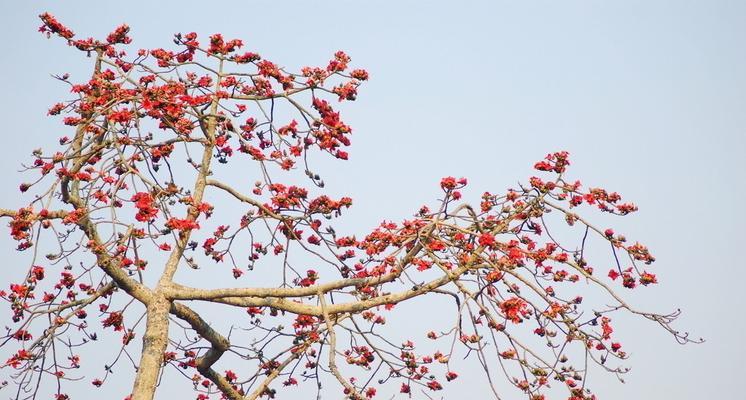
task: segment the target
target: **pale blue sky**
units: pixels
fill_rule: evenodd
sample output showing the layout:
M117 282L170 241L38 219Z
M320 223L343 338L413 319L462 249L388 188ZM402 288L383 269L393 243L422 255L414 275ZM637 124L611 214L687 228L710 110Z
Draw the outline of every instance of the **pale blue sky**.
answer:
M615 224L621 231L648 244L658 259L655 271L663 283L654 289L631 293L636 304L660 312L680 307L684 312L677 326L706 338L708 343L682 347L648 321L636 320L620 329L632 356L626 385L597 374L593 387L602 399L658 399L743 398L742 377L746 346L743 342L746 268L742 252L744 242L746 174L746 1L406 1L370 2L134 1L122 2L55 2L29 1L5 2L0 13L0 86L6 92L0 114L4 124L0 182L6 189L1 207L23 206L15 189L22 178L15 172L33 148L53 144L65 128L43 117L48 106L67 93L49 77L53 73L88 71L87 61L58 41L48 41L36 32L39 12L50 11L82 36L101 36L123 21L131 26L135 47L168 47L173 32L224 33L226 37L243 37L247 47L290 68L323 63L340 48L371 73L371 81L362 88L358 101L345 107L346 120L355 128L349 163L324 165L322 171L332 191L350 194L356 201L347 223L361 233L381 220L407 217L422 204L438 197L437 182L445 175L469 177L474 195L484 191L498 192L531 175L531 164L549 152L563 149L572 152L572 174L593 185L603 185L635 201L642 211ZM3 276L17 277L24 272L8 263ZM471 387L461 389L477 398L481 392ZM11 250L14 245L3 236L3 248Z

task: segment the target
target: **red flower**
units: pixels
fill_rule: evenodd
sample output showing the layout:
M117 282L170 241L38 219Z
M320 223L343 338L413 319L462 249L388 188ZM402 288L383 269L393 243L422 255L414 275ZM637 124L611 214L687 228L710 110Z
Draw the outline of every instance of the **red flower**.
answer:
M351 72L351 76L356 79L364 81L369 79L369 75L367 71L362 69L356 69Z
M601 321L602 329L602 338L605 339L609 339L611 336L612 331L613 333L613 329L610 324L611 319L607 317L602 317L602 323Z
M247 308L247 313L253 317L254 316L263 314L263 310L259 307L251 307Z
M318 276L315 270L308 270L307 273L307 277L300 280L298 283L301 286L306 287L310 286L314 284L318 278Z
M417 265L417 270L420 271L424 271L430 269L432 266L432 262L427 260L419 259L413 262Z
M67 214L67 215L63 220L63 224L75 224L85 215L86 211L87 210L83 208L79 208Z
M133 115L132 112L127 109L122 110L110 113L108 117L109 121L123 125L127 124L131 120Z
M155 206L155 201L150 193L142 192L138 192L132 196L131 201L135 202L135 207L139 210L135 217L137 221L144 222L149 222L155 219L157 215L158 210Z
M166 227L173 230L186 230L199 229L200 225L196 222L192 220L186 219L180 219L172 217L166 223Z
M483 247L492 247L495 243L495 238L492 234L488 233L483 233L479 236L478 241L479 245Z
M514 297L502 302L501 302L499 306L504 316L509 320L515 323L519 323L523 321L522 318L527 316L531 313L528 309L528 304L523 300L517 297Z
M343 85L340 85L334 88L333 87L333 92L339 96L339 101L346 100L355 101L357 94L357 86L359 83L355 81L350 81Z
M440 251L445 249L446 247L445 243L439 240L434 240L427 244L431 251Z
M545 161L538 161L534 166L534 168L540 171L548 171L552 170L552 165L549 163Z
M545 158L546 161L540 161L535 164L534 168L541 171L552 171L556 173L560 173L564 172L566 168L570 163L568 159L569 153L565 151L548 154Z
M654 284L658 283L655 275L644 271L641 275L640 280L639 280L641 284L646 286L649 284Z
M440 183L441 188L445 190L451 190L455 188L456 186L456 179L453 177L446 177L442 179Z
M32 279L36 281L43 280L45 276L45 271L44 267L38 266L33 266L32 269Z
M32 353L28 352L27 350L21 349L17 353L7 360L5 365L10 366L17 369L20 366L22 361L31 360L33 357Z
M53 33L58 35L66 39L71 39L74 35L73 31L72 31L63 25L52 15L48 13L45 13L40 16L44 24L43 26L39 28L39 32L50 34L48 33Z
M27 341L32 339L33 338L31 334L27 331L23 329L20 329L13 334L13 338L19 341Z
M453 177L446 177L441 180L440 184L442 189L447 191L452 190L458 187L464 187L467 183L467 178L461 178L457 180Z
M630 274L629 273L625 273L624 275L623 273L623 286L627 288L632 289L636 287L636 281L634 277Z
M123 329L122 322L123 324L123 316L121 312L113 312L108 315L108 317L101 322L104 327L114 326L115 331L119 331Z
M118 26L115 30L106 37L106 41L112 44L122 43L126 44L130 43L131 39L127 35L130 29L128 25L123 24Z
M130 330L124 334L122 338L122 343L125 345L129 344L135 337L135 333L131 330Z

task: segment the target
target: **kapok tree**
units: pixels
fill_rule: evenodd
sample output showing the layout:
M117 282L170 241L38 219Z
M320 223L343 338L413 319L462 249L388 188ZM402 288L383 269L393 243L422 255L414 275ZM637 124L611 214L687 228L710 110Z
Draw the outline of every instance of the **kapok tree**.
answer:
M28 171L32 180L19 188L31 198L23 209L1 211L20 250L32 254L27 274L0 293L13 312L2 343L9 356L3 365L17 398L31 398L51 390L58 400L68 399L72 385L104 386L114 370L133 373L133 387L122 390L123 399L153 399L158 385L177 386L179 373L195 388L197 398L255 399L293 396L301 385L337 398L372 399L379 390L409 397L440 390L459 377L457 358L475 361L497 398L509 387L533 400L543 399L558 388L573 400L595 398L584 380L592 364L621 375L626 354L612 327L613 313L627 312L656 322L683 343L690 340L669 326L679 313L663 315L636 310L616 292L658 283L648 267L655 260L647 248L578 214L582 208L623 216L638 209L615 193L567 179L568 153L557 151L534 165L543 175L499 194L484 193L475 207L462 202L460 191L468 181L447 177L441 180L442 198L401 223L385 222L366 234L355 236L337 232L331 223L353 204L351 198L325 196L321 179L309 164L318 152L345 161L352 131L335 108L338 102L354 100L367 71L349 68L350 58L340 50L327 65L290 72L255 53L241 51L243 42L216 34L202 40L194 33L175 35L173 49L138 50L132 55L122 50L130 41L126 24L115 29L105 40L79 39L51 15L42 14L41 33L62 39L92 60L92 76L75 84L67 74L56 77L71 90L73 98L51 106L48 115L60 115L69 132L54 150L35 150ZM444 299L453 305L432 314L433 327L390 327L385 321L396 317L398 305L423 297ZM615 262L595 269L585 243L606 241ZM586 305L583 295L595 291L599 305ZM97 356L81 357L91 347Z

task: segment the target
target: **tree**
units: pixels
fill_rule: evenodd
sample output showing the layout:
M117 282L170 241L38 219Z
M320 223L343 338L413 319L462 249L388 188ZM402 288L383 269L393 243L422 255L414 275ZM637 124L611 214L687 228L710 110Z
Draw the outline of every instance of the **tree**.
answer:
M534 165L543 175L500 194L484 193L477 208L460 201L467 179L442 178L442 198L401 223L385 222L364 236L337 233L332 224L353 201L324 194L324 182L310 165L319 152L346 161L351 132L333 103L355 100L359 86L369 78L366 70L350 68L348 55L338 51L326 67L306 67L294 74L252 52L242 52L243 42L212 34L204 45L195 33L174 35L175 50L140 50L131 56L122 49L130 42L128 26L119 26L104 40L80 39L50 14L42 14L41 33L60 38L92 58L93 70L89 80L74 84L66 74L55 78L70 87L75 99L54 104L49 111L71 129L55 151L35 150L28 171L37 177L19 188L33 198L20 210L1 210L21 251L34 253L26 276L0 295L10 305L13 321L1 344L10 354L4 365L21 398L34 398L47 381L60 400L79 377L86 376L85 385L104 386L115 365L131 359L134 382L128 399L152 399L163 373L175 370L193 384L198 398L256 399L280 397L301 385L353 399L374 398L378 390L398 392L404 397L435 392L459 377L452 355L478 361L497 399L502 389L491 377L504 371L506 383L533 400L543 399L556 385L574 400L595 398L584 382L589 360L611 373L622 374L626 352L613 334L612 315L622 311L655 321L683 344L691 339L670 327L679 311L667 315L638 311L616 291L657 284L657 276L645 269L655 260L646 247L608 229L596 227L575 211L586 208L623 216L638 209L615 193L567 179L568 152L553 153ZM396 314L397 306L425 296L451 301L456 322L448 329L412 329L400 344L387 329L386 318ZM105 349L98 331L121 337L113 362L101 369L80 360L82 348ZM585 246L594 238L609 245L615 264L610 270L594 271ZM237 330L219 331L215 312L230 316ZM220 178L228 169L246 171L245 181L229 182ZM209 195L234 205L215 208L207 202ZM598 304L586 305L585 294L605 296ZM236 282L217 287L209 285L225 277Z

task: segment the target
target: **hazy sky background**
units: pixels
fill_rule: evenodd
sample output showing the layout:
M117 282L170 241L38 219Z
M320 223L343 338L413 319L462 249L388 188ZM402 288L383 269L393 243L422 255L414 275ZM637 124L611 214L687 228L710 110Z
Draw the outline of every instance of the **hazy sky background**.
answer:
M677 326L707 340L707 344L681 346L653 324L641 319L617 329L631 355L627 385L596 374L593 386L602 399L660 399L743 398L746 265L743 259L746 188L746 1L551 1L368 2L338 1L299 2L207 1L50 2L34 1L5 2L0 13L0 85L5 91L0 117L5 138L0 150L0 182L6 189L0 207L22 207L16 188L23 179L15 172L33 148L53 145L66 129L44 117L48 107L68 93L48 75L69 72L79 76L90 69L90 63L60 41L48 41L36 32L39 12L50 11L81 36L103 36L119 23L129 23L135 48L168 47L173 33L195 31L203 35L219 32L244 39L247 48L292 69L308 64L323 65L333 52L342 48L371 73L371 81L361 89L358 102L345 106L346 121L354 127L350 162L324 166L327 186L356 200L349 219L363 232L381 220L405 218L438 196L438 180L445 175L469 177L474 201L481 191L499 192L532 174L531 165L549 152L565 149L572 154L571 176L618 191L638 205L641 211L616 223L618 230L647 244L658 260L654 269L662 283L654 288L625 293L639 307L664 312L680 307L684 312ZM2 275L16 279L25 272L26 264L13 253ZM5 236L1 243L9 254L15 246Z

